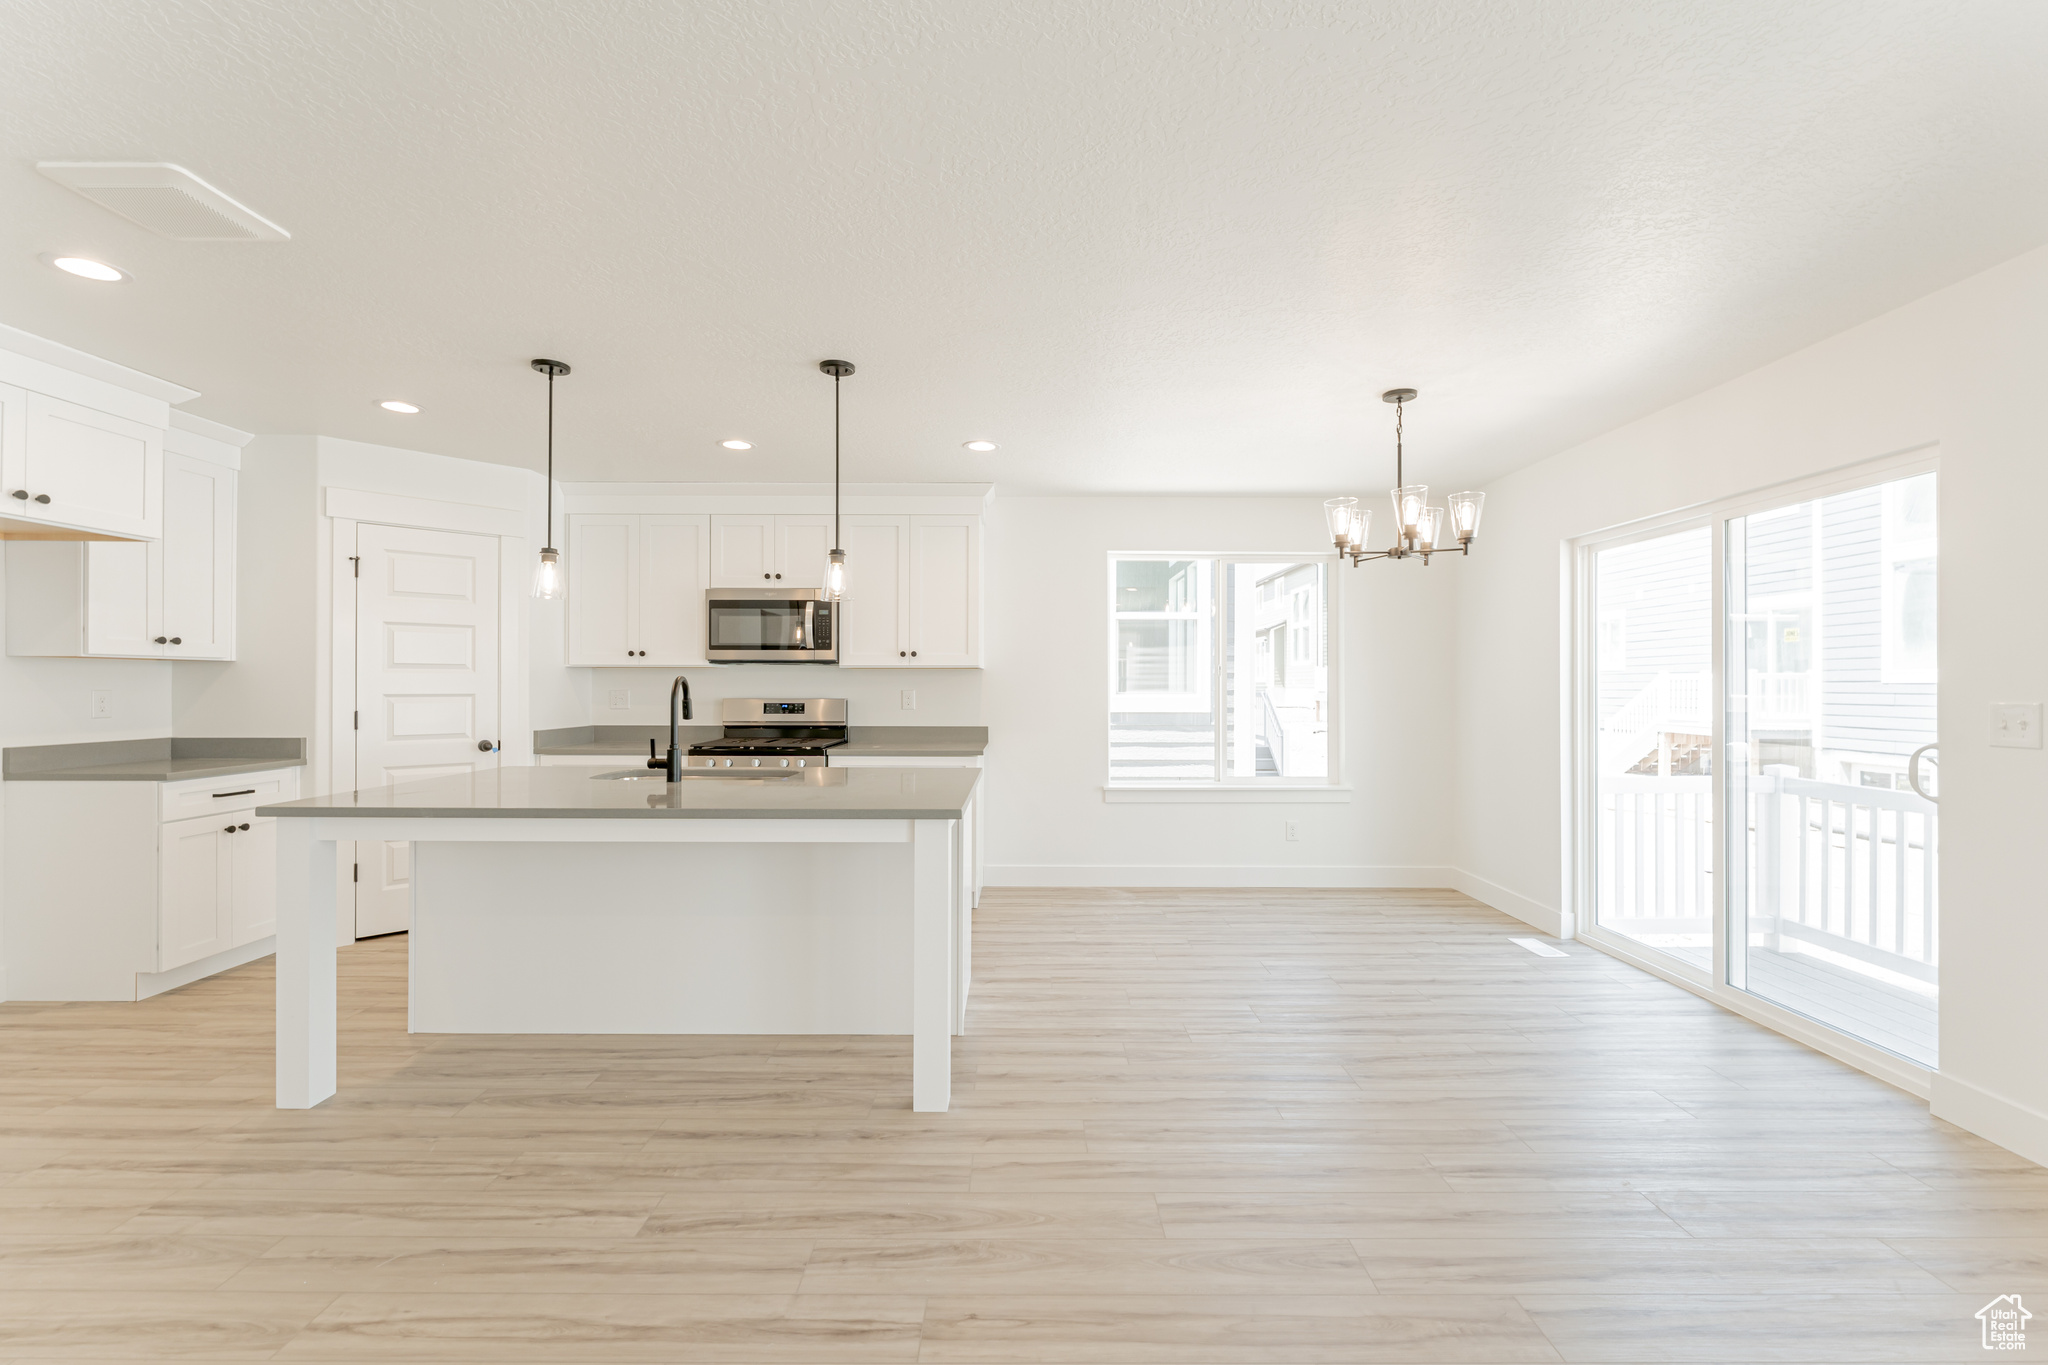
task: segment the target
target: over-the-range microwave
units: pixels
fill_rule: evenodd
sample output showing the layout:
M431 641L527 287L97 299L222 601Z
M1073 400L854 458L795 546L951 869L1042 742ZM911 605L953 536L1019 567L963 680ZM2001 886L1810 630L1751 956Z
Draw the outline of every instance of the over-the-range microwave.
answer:
M708 639L706 660L713 663L837 663L836 604L827 600L823 589L717 589L707 592Z

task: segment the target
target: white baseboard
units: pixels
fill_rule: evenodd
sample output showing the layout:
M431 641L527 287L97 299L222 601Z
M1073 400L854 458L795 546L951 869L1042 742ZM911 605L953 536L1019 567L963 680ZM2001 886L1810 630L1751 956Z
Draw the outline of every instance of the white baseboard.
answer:
M137 972L136 977L136 1000L142 1000L235 967L272 955L275 951L275 936L254 941L161 973Z
M1948 1121L2038 1164L2048 1165L2048 1115L1946 1074L1935 1073L1930 1088L1930 1110L1935 1117Z
M1453 869L1446 867L1400 867L1357 865L990 865L985 868L984 883L988 886L1063 888L1320 888L1449 889L1452 885Z
M1553 937L1568 939L1575 937L1574 916L1569 912L1550 908L1468 871L1454 869L1450 886L1471 898L1533 926Z

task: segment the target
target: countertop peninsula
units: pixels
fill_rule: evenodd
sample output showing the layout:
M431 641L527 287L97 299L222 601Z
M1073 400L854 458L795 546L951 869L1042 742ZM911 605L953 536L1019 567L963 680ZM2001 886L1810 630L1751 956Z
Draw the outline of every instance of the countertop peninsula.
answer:
M224 776L304 765L305 739L298 737L162 738L14 747L0 751L0 771L6 781L95 781L162 782Z
M785 775L703 776L667 785L656 776L634 780L605 779L581 767L514 766L470 774L332 794L257 808L257 814L278 817L449 819L756 820L958 820L982 774L977 768L812 768Z

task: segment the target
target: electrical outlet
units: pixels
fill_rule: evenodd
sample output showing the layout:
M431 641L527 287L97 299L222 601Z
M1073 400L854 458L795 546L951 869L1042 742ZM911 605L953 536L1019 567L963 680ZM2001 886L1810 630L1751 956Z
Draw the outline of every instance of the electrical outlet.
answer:
M1300 837L1299 823L1294 820L1286 820L1285 825L1285 839L1290 842L1299 841Z
M2042 707L2040 703L2006 704L1992 705L1992 730L1990 744L1995 747L2042 748Z
M917 709L917 695L915 689L902 689L901 694L901 709L912 710Z
M99 689L89 692L90 706L89 713L92 719L112 719L111 690Z
M620 710L630 709L630 694L629 689L620 688L608 689L607 696L609 709Z

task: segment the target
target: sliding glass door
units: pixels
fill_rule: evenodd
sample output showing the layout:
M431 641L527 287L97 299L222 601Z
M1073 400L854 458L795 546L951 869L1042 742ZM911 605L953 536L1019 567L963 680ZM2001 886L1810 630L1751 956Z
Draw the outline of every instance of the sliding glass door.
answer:
M1713 660L1712 529L1705 525L1598 549L1593 556L1592 704L1597 732L1593 761L1593 911L1597 927L1624 937L1632 951L1646 950L1707 974L1713 963Z
M1728 817L1729 984L1932 1069L1937 1062L1937 791L1933 784L1935 725L1935 474L1927 473L1726 520L1724 590L1725 798Z

